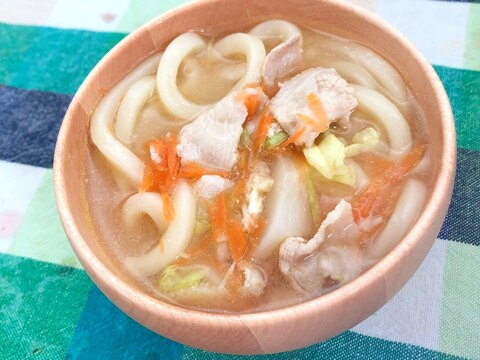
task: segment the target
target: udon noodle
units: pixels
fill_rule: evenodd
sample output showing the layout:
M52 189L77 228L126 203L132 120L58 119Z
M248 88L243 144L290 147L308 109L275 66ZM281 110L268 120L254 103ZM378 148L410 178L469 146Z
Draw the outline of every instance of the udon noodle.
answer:
M152 55L115 85L99 102L91 118L86 184L88 210L101 243L126 275L151 295L178 305L216 312L249 312L283 307L317 297L355 279L393 249L415 221L427 197L428 147L425 121L399 72L384 58L360 44L300 27L288 21L275 19L262 22L249 29L221 37L206 37L194 32L185 33L172 40L163 52Z

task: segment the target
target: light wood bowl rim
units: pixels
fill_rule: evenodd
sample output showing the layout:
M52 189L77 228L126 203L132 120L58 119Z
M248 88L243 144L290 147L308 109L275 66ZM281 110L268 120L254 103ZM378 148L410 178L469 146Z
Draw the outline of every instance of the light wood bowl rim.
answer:
M173 305L154 298L135 289L121 280L102 263L95 254L86 244L77 227L75 218L70 209L65 183L66 175L62 170L61 162L67 155L68 143L67 132L73 120L71 107L67 111L58 136L54 161L54 182L56 199L61 219L68 237L75 252L87 272L102 289L105 284L100 280L108 278L109 288L125 301L130 301L134 307L140 307L152 314L162 313L163 319L179 320L186 317L189 321L209 326L213 323L221 327L234 327L243 328L247 323L250 327L260 322L268 322L273 326L279 322L287 320L295 321L300 316L306 318L339 302L339 299L354 298L358 290L381 278L394 267L401 266L408 249L416 246L423 238L438 214L437 209L442 208L442 204L449 201L455 169L456 149L455 128L449 101L441 82L431 65L408 40L391 26L370 12L350 4L329 0L325 0L372 23L403 44L409 51L411 56L422 68L435 91L432 95L437 98L442 115L438 122L442 126L443 146L441 155L442 163L430 197L416 223L395 248L375 265L356 279L334 291L312 300L285 308L255 313L237 314L227 314L204 312ZM138 32L163 18L180 16L185 9L199 8L211 0L201 0L181 6L168 12L153 20L125 38L100 61L78 90L77 94L84 92L92 78L98 74L98 70L108 57L115 56L119 49Z

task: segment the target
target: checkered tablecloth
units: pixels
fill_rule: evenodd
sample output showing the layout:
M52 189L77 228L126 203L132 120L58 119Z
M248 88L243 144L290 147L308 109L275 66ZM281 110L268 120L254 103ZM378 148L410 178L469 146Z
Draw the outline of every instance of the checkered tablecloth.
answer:
M102 56L127 34L151 18L183 2L179 0L0 0L0 359L124 359L216 359L230 356L205 352L170 341L142 327L118 310L97 288L82 269L70 247L57 214L52 181L52 160L57 133L67 107L79 85ZM354 328L330 340L301 350L270 356L278 359L429 358L467 357L480 359L480 26L480 5L477 0L468 2L411 0L356 0L362 5L392 24L409 38L434 66L448 92L455 116L458 138L458 168L453 197L446 221L429 255L407 285L382 309Z

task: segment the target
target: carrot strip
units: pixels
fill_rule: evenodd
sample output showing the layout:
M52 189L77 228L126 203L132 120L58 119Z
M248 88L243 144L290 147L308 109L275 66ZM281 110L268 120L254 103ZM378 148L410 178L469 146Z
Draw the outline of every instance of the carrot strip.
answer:
M165 140L166 149L167 165L169 174L171 178L175 178L178 172L178 164L179 162L178 157L176 153L176 146L177 142L175 137L170 137Z
M238 221L232 220L228 224L227 229L227 233L229 244L230 250L233 258L235 262L238 262L243 256L246 252L248 245L248 240L246 235L241 225Z
M244 89L250 88L254 88L261 87L261 83L248 83L244 85L243 88Z
M180 167L179 173L179 177L192 180L192 181L197 179L204 175L218 175L226 178L230 178L235 175L233 171L211 170L207 169L198 164L191 162L189 162Z
M327 115L325 110L319 98L315 94L311 93L307 95L308 107L313 113L317 119L317 124L316 129L321 132L323 132L329 129L329 123Z
M255 94L250 94L243 92L238 93L235 98L238 101L243 102L247 109L248 114L246 120L247 121L252 120L256 112L259 101L258 96Z
M380 176L376 177L364 191L354 198L352 202L352 210L354 219L357 223L361 220L369 216L384 216L391 212L394 204L393 199L399 196L400 188L393 192L391 186L409 173L422 158L425 150L424 145L416 146L416 147L397 164L390 162L390 165L385 168ZM385 167L386 162L382 159L382 163Z
M274 120L273 116L268 108L265 108L261 116L253 142L253 152L255 156L260 150L267 135L269 126Z
M164 253L165 249L165 245L162 237L159 242L159 248L161 253Z
M207 207L210 217L212 227L212 231L214 239L218 242L223 241L225 233L226 227L226 208L225 195L223 192L216 196L213 205L208 205Z
M244 102L248 112L247 121L253 119L254 116L256 112L256 110L258 106L259 100L257 96L252 94L251 94L246 97L245 102Z
M286 148L288 145L292 144L300 138L305 132L306 131L306 127L301 127L300 129L291 136L284 142L278 147L282 148Z
M299 120L315 129L316 128L318 127L318 123L317 123L316 119L313 118L307 115L300 113L299 112L296 116Z
M161 192L160 194L162 198L163 202L163 211L165 219L167 223L173 220L175 216L175 213L171 197L168 193L164 192Z
M226 284L226 286L227 290L231 293L238 294L240 290L243 286L244 285L244 281L243 276L241 272L235 268L231 275L230 276Z
M158 140L151 141L146 144L147 149L149 153L151 162L156 171L164 171L167 169L166 154L166 148L165 144L164 139L156 139Z
M238 181L233 189L230 194L230 200L229 204L231 209L234 210L240 207L243 202L243 201L245 194L245 190L247 181L245 177L241 177Z
M150 165L149 164L145 164L143 178L139 191L144 192L148 191L153 187L154 183L154 173Z
M183 257L179 258L176 263L180 262L183 263L187 262L187 260L192 260L196 258L210 247L213 243L211 237L208 233L204 234L202 238L197 245L184 254ZM182 260L179 259L184 259Z

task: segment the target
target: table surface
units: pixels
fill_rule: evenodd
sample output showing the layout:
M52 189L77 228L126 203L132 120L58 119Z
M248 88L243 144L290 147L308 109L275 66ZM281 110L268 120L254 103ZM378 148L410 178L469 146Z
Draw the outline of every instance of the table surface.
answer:
M43 0L1 0L0 5L0 323L0 359L43 358L47 359L108 358L160 358L185 359L230 357L187 347L164 338L142 327L118 310L97 288L82 269L68 243L57 214L52 183L52 163L55 141L62 118L73 95L85 77L103 55L127 34L151 18L184 2L180 0L149 1L115 0ZM401 0L357 0L361 4L392 24L409 38L434 66L448 93L455 116L458 138L458 166L452 202L444 225L427 258L406 286L382 309L354 328L328 341L289 353L271 355L272 358L441 358L453 356L480 358L480 161L480 3L472 2Z

